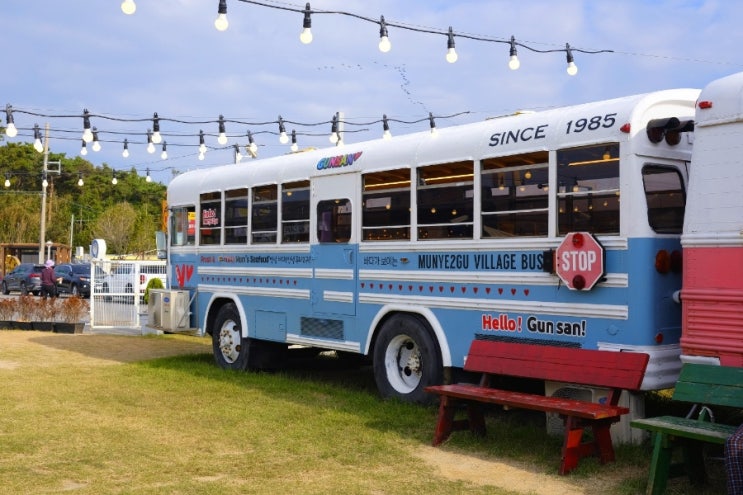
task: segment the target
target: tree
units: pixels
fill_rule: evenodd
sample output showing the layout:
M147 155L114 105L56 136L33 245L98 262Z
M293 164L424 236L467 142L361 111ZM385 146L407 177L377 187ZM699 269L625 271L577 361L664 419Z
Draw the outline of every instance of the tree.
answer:
M136 220L136 210L127 201L123 203L106 208L98 218L95 224L94 233L95 237L105 239L109 250L113 253L123 254L127 252L130 240L133 233Z

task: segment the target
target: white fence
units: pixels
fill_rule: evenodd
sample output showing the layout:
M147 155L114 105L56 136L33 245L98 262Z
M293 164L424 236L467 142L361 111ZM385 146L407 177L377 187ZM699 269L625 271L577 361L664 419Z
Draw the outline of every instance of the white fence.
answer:
M166 266L164 261L127 261L93 260L91 264L91 295L90 299L91 313L91 330L117 328L141 331L143 315L146 319L147 305L144 301L145 291L150 280L154 278L160 278L163 287L166 287Z

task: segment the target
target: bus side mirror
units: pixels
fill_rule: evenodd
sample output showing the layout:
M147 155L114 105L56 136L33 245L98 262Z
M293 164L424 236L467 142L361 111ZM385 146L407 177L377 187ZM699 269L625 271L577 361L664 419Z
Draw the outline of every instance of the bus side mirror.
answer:
M157 259L167 259L167 244L166 233L162 231L156 231L156 241Z

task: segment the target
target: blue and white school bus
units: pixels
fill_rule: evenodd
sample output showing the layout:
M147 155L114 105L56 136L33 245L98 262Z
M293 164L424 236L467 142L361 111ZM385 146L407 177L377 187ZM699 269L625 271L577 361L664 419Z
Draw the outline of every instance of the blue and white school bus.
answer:
M674 298L681 285L679 255L691 142L697 89L678 89L490 119L483 122L300 153L184 173L175 178L168 187L170 287L188 290L192 296L191 325L212 338L216 363L224 368L245 369L275 366L289 345L299 345L367 356L371 360L380 394L411 401L423 400L425 386L441 382L463 365L472 339L505 340L533 344L648 353L651 359L642 388L648 390L673 386L680 364L681 308ZM556 274L554 253L568 235L576 233L594 238L604 264L595 284L583 284Z

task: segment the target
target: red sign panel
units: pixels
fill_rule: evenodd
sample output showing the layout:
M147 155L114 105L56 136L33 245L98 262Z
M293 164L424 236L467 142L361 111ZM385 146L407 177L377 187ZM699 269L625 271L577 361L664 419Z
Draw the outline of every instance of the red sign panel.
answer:
M587 232L577 232L568 234L555 252L556 272L562 281L572 290L590 290L603 278L605 270L605 255L604 248L594 236Z

